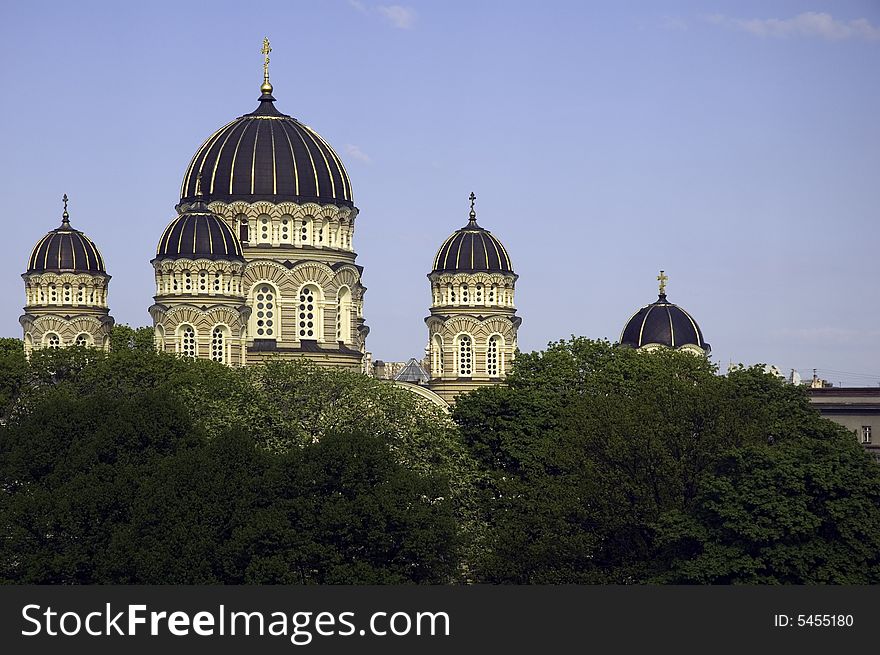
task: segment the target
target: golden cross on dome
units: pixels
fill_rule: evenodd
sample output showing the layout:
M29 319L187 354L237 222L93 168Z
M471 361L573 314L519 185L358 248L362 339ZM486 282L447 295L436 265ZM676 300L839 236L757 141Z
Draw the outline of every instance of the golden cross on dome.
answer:
M69 223L68 202L68 197L66 193L63 196L64 211L62 216L63 220L63 223L67 224Z
M657 278L659 282L659 289L660 295L665 295L666 283L669 279L661 269L660 274Z
M261 52L264 56L264 62L263 66L264 70L264 81L261 90L264 93L271 93L272 89L272 86L269 81L269 74L268 69L270 60L269 55L272 50L268 37L264 37L263 44Z
M475 192L471 192L469 196L470 204L470 211L469 215L470 217L470 221L476 221L476 213L474 207L476 197L474 193Z

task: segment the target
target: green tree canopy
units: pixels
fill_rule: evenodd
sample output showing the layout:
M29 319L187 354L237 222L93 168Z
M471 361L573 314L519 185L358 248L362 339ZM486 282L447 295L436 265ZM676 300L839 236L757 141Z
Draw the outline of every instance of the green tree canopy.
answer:
M780 471L792 464L789 453L810 454L812 472L827 471L824 481L844 508L835 511L852 513L854 523L876 526L880 513L875 490L880 472L842 428L817 416L802 389L784 384L757 368L738 370L722 377L706 359L665 349L647 353L578 338L550 345L547 351L520 356L507 386L477 391L459 400L454 412L466 444L491 477L486 499L487 540L477 567L479 579L490 582L568 582L731 581L798 580L793 571L806 571L817 558L849 565L824 567L821 579L839 582L876 579L877 555L866 555L866 532L848 540L827 537L831 520L799 536L801 563L776 572L771 560L755 565L757 573L740 577L694 573L686 563L728 546L733 533L709 522L708 503L738 503L742 524L757 520L779 490L765 488L761 497L755 467ZM795 502L779 504L776 511L792 513L791 522L776 521L780 544L787 525L795 526L798 503L815 502L817 515L828 516L814 486L803 483ZM751 480L751 487L730 486L746 496L723 495L719 480L730 473L731 458L740 463L740 475ZM835 457L854 463L851 476L832 474L842 470ZM675 526L691 530L678 539L672 530Z

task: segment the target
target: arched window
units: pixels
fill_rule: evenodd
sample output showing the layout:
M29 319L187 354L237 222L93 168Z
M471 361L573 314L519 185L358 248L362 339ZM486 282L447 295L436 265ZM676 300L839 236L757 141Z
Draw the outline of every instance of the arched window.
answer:
M227 330L224 326L218 325L212 329L211 352L211 360L224 364L228 364L228 347Z
M242 243L247 243L249 240L249 225L248 220L245 216L240 216L239 221L239 238Z
M324 221L318 220L316 218L315 225L316 243L323 244L324 238L325 225Z
M190 325L184 324L179 329L179 337L178 352L185 357L197 357L197 345L195 329Z
M72 303L72 289L70 284L63 284L63 300L64 304L68 304Z
M208 275L206 270L201 270L199 273L199 293L207 293L208 289Z
M280 241L283 243L291 243L291 219L284 217L281 221Z
M439 334L435 334L432 339L431 350L432 374L434 377L438 377L442 376L443 370L443 349L442 338Z
M86 333L79 333L75 339L75 345L80 347L84 347L92 345L92 340L90 335Z
M458 364L457 368L459 377L471 377L473 370L473 341L469 334L463 334L458 337L458 343L457 354Z
M468 304L470 301L470 296L469 287L466 283L461 286L461 302L464 304Z
M301 223L300 232L300 243L304 245L311 242L311 218L304 218Z
M475 301L478 305L483 303L483 286L478 284L475 289Z
M455 304L456 302L456 297L455 288L454 286L450 286L448 287L449 297L449 304Z
M222 282L222 276L221 272L217 271L214 273L213 284L213 289L214 293L218 293L222 292L223 287Z
M267 283L261 283L256 286L254 293L254 300L252 317L253 323L253 332L256 339L277 339L278 331L280 327L280 315L277 292L274 286Z
M58 302L58 294L56 285L54 283L49 285L49 301L54 304Z
M497 288L494 284L488 291L488 304L494 304L496 301Z
M342 287L339 292L337 299L337 326L336 324L337 341L341 341L348 344L351 340L351 293L348 287Z
M486 362L486 371L489 377L500 377L503 372L503 353L501 347L503 343L501 335L491 335L487 341Z
M267 243L271 241L271 223L270 218L265 216L260 218L259 223L260 235L259 239L261 243Z
M77 303L82 305L85 301L85 289L84 285L80 284L77 291Z
M61 340L58 334L50 332L46 334L44 338L46 347L54 349L57 349L61 347Z
M184 292L191 292L193 289L192 278L190 270L185 270L182 272L183 280L183 288Z
M298 313L298 339L317 339L319 334L320 324L320 313L318 304L320 297L319 290L313 285L306 285L300 291Z

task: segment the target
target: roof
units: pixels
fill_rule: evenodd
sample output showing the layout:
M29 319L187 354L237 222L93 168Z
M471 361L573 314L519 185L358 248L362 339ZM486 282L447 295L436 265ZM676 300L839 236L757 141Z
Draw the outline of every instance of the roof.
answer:
M430 378L425 370L415 358L411 358L404 367L393 379L400 382L409 382L418 384L423 383L427 383Z
M201 190L210 201L283 201L328 203L353 207L353 197L349 178L341 160L325 140L313 130L290 116L279 112L274 105L275 97L264 91L257 109L232 121L215 132L199 147L186 170L181 187L181 204L196 200L200 181Z
M104 260L94 242L83 233L71 227L66 207L67 199L65 194L65 207L61 225L48 233L36 243L28 260L27 273L37 273L46 271L100 274L106 274Z
M704 341L702 333L697 323L687 311L668 301L665 293L661 293L656 301L638 310L629 320L623 329L620 339L620 344L638 348L651 345L661 345L673 348L678 348L688 345L694 345L708 352L711 347Z
M181 214L166 227L160 239L157 249L156 259L182 259L243 260L241 243L225 222L210 211L200 197L185 212Z

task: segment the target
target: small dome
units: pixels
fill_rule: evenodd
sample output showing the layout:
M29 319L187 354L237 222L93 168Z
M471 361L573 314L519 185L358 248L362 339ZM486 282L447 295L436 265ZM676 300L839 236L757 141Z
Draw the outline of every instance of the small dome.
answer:
M469 224L458 230L445 240L435 257L432 272L463 272L467 273L490 272L513 273L513 267L509 256L501 241L487 230L478 225L473 205L475 197L472 192Z
M709 344L704 341L702 333L697 323L687 311L668 301L665 292L665 277L661 270L661 291L657 301L638 310L629 320L621 333L620 344L637 348L647 346L660 345L678 349L687 346L695 346L708 353L711 349Z
M62 223L59 227L45 235L35 246L28 261L27 273L40 273L45 271L102 274L106 275L104 260L95 244L83 233L71 227L67 207L68 198L65 193Z
M182 183L180 203L195 201L199 181L204 195L212 201L232 202L241 200L247 202L264 200L276 203L286 201L353 206L353 197L349 178L340 158L321 136L295 119L276 110L270 86L263 89L259 107L254 112L239 117L218 130L201 145L190 162Z
M156 259L199 259L222 260L243 260L241 243L224 221L210 211L200 196L190 206L188 210L177 217L166 227L159 242Z

